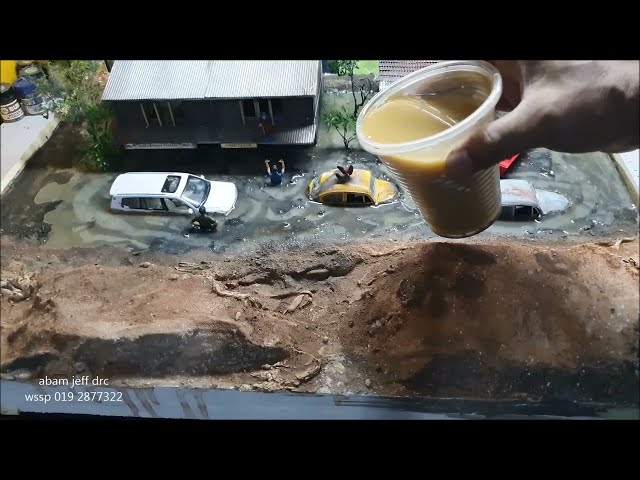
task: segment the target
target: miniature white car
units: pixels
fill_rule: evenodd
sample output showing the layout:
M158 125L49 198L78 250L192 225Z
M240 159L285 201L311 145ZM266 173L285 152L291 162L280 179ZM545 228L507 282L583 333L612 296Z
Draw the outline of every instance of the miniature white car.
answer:
M232 183L228 182L210 181L201 176L184 173L141 172L120 174L113 183L110 190L111 200L111 210L121 212L156 213L168 213L192 215L203 205L208 213L218 213L226 216L234 209L237 198L237 187Z
M560 213L567 209L569 202L566 197L558 193L537 189L529 182L525 180L509 179L501 179L500 181L502 200L502 210L501 219L525 220L536 219L544 215L552 213Z

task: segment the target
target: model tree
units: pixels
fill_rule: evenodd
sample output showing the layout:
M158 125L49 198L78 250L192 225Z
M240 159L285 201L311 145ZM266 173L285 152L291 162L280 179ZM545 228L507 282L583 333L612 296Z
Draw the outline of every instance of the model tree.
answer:
M113 142L111 130L111 113L108 105L101 102L101 98L105 83L107 74L104 62L100 61L70 60L72 61L55 61L49 62L48 69L49 73L48 77L40 81L38 87L41 93L51 98L50 109L62 119L81 125L92 142L89 150L82 161L83 166L93 170L108 170L110 166L110 161L118 151Z
M340 76L348 76L350 80L351 91L353 98L353 110L349 112L345 106L338 109L324 114L324 120L329 130L333 129L337 131L344 143L345 149L349 150L351 142L356 138L355 128L358 115L361 109L374 91L374 86L372 81L368 78L364 79L356 85L355 78L355 71L358 65L358 60L331 60L329 63L329 71L336 73Z

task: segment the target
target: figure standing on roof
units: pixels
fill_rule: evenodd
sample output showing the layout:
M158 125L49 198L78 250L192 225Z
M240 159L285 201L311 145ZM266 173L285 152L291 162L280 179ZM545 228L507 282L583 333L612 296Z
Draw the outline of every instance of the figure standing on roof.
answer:
M270 166L270 161L268 158L265 162L267 174L270 178L271 184L272 186L276 186L281 184L283 175L285 172L285 163L283 159L280 159L279 162L281 166L280 171L275 164Z

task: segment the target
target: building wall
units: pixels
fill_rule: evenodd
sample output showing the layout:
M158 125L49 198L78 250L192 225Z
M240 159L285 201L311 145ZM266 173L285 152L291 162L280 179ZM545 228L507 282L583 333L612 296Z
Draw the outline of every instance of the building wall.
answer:
M175 123L174 127L170 116L166 101L155 101L163 126L159 125L151 102L143 102L151 125L147 127L140 107L141 101L112 102L115 119L115 139L117 143L194 143L255 142L260 140L259 119L246 117L243 123L239 100L195 100L193 101L171 102ZM314 124L316 117L316 97L281 98L281 111L274 110L275 128L297 127Z

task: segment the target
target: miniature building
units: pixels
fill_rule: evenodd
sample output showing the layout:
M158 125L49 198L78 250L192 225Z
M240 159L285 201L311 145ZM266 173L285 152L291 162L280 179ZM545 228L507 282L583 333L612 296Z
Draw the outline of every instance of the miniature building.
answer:
M224 148L255 148L259 144L282 145L310 145L316 143L322 80L321 61L274 61L270 60L244 61L115 61L101 100L111 103L114 113L114 140L128 148L194 148L199 144L219 144Z
M380 90L383 90L395 82L408 74L418 70L439 62L435 60L379 60L379 77Z

